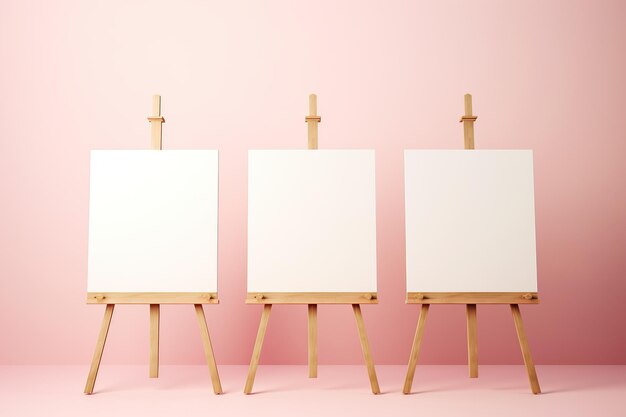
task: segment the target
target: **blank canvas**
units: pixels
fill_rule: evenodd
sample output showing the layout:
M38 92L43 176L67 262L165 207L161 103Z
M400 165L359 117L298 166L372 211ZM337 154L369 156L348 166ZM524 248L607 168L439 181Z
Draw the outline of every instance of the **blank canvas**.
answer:
M405 150L406 275L408 292L537 292L533 171L532 151L527 150Z
M376 225L375 202L375 159L373 150L249 150L248 213L248 292L376 292Z
M89 224L88 292L217 292L217 231L218 209L218 155L216 150L108 150L91 152Z

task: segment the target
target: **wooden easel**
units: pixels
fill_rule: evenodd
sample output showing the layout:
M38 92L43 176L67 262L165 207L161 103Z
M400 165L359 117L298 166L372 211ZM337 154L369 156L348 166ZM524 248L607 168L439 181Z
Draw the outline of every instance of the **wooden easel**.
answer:
M538 293L513 293L509 292L503 293L494 292L476 293L437 293L408 293L406 303L421 304L421 310L416 329L403 390L404 395L410 393L426 321L431 304L466 304L468 351L469 378L478 378L477 314L477 304L509 304L512 312L520 346L533 394L541 393L539 383L522 320L519 304L539 304ZM471 94L465 94L465 115L461 117L460 122L464 123L464 141L465 149L474 150L474 123L478 117L472 114L472 98Z
M105 304L106 308L86 384L84 394L92 394L94 387L112 316L116 304L149 304L150 318L150 361L149 374L150 378L157 378L159 367L159 338L160 304L194 304L195 311L204 348L205 356L209 369L215 394L222 394L222 389L202 304L217 304L219 301L216 293L88 293L87 304ZM151 125L151 150L162 150L162 124L166 121L161 115L161 99L160 95L154 95L152 102L152 116L147 117Z
M380 393L377 377L361 311L360 304L378 304L377 293L247 293L246 304L263 304L263 310L260 322L244 390L244 394L251 394L257 369L259 363L261 350L271 310L273 304L306 304L308 308L308 356L309 378L317 378L317 304L351 304L354 312L361 345L368 372L372 391L375 395ZM308 149L313 150L318 149L318 124L322 119L317 113L317 97L312 93L309 97L309 115L305 117L305 121L308 125Z

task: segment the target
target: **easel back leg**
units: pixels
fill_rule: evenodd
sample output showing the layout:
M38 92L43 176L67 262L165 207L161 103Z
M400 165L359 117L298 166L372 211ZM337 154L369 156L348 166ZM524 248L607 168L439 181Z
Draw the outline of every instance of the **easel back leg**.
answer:
M151 378L158 378L159 368L159 338L160 316L160 304L150 304L150 353L149 376Z
M317 355L317 304L308 304L308 358L309 374L309 378L317 378L317 370L318 366Z
M469 378L478 378L478 352L477 329L477 308L476 304L466 304L467 328L468 352Z

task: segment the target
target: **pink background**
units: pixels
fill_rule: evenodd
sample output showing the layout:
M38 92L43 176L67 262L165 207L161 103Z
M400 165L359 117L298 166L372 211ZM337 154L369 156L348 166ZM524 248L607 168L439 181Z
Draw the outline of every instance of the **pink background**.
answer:
M12 1L0 3L0 364L89 363L104 307L85 305L89 149L146 149L149 145L148 115L152 93L163 95L164 143L167 149L219 148L220 152L220 224L219 253L220 305L205 307L219 364L244 364L249 361L261 308L244 305L246 269L246 151L251 148L305 148L307 96L312 91L319 96L320 148L375 148L377 155L379 305L363 309L376 363L401 365L407 361L419 307L404 304L403 148L461 148L463 93L474 93L477 148L531 148L535 155L538 264L541 305L521 308L537 364L625 364L624 297L626 290L626 137L624 133L626 86L626 1L491 1L453 2L347 1L298 2ZM441 306L431 309L421 361L425 363L462 363L466 360L464 307ZM263 363L304 363L306 359L306 308L277 305L272 314L262 358ZM148 307L118 306L103 361L111 363L147 363L148 354ZM362 358L350 307L326 305L319 310L320 363L361 363ZM165 306L162 315L161 363L203 363L202 349L192 307ZM517 363L521 361L510 313L506 306L479 307L480 363Z

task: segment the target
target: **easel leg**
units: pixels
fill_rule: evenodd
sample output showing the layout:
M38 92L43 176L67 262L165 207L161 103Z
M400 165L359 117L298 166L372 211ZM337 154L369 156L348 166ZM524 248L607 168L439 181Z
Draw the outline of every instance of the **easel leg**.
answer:
M478 378L478 352L477 329L477 308L476 304L466 304L467 328L468 350L469 378Z
M112 316L115 304L107 304L106 307L98 338L91 365L84 392L86 394L92 394L94 388L97 375L103 352Z
M369 376L372 392L375 394L379 394L380 390L374 365L373 357L372 356L361 311L359 304L352 304L357 326L361 345Z
M206 360L208 365L212 381L213 389L215 394L222 394L222 389L214 354L210 338L210 336L202 304L195 304L195 309L201 336L204 348Z
M259 326L256 340L250 364L247 378L244 390L244 394L249 394L252 392L256 371L259 363L262 346L268 323L272 305L270 304L265 304Z
M520 310L518 304L511 304L511 309L513 316L521 350L523 355L523 359L526 367L531 387L533 394L540 394L541 392L535 368L530 349L524 328Z
M149 374L150 378L158 378L159 366L159 332L160 310L160 304L150 304L150 355Z
M308 356L309 374L309 378L317 378L317 304L308 304Z
M403 389L403 394L409 394L411 390L420 349L422 339L423 339L425 324L428 314L430 304L422 304L420 314L416 328L416 332L414 338L410 355L407 372Z

